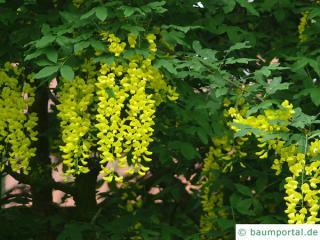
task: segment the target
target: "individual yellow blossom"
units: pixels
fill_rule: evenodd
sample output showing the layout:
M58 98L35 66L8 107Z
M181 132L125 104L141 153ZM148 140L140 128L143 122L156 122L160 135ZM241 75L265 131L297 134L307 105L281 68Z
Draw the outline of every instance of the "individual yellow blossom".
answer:
M72 0L73 5L77 8L80 8L81 6L84 2L84 0Z
M135 34L131 33L129 33L128 36L128 41L130 48L134 48L136 47L136 43L137 37Z
M320 140L316 139L315 141L311 142L309 147L307 155L311 157L315 157L319 155L320 155Z
M109 32L105 31L101 31L99 34L102 40L106 41L108 38Z
M155 34L151 34L151 33L147 35L146 38L149 44L149 49L151 52L155 52L157 51L157 47L155 42L156 38Z

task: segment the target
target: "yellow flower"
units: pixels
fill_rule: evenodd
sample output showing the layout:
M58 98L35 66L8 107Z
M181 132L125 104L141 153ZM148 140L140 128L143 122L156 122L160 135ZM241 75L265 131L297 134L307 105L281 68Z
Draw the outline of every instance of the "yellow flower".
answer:
M0 165L0 169L3 169L4 165L8 163L13 171L16 172L22 171L26 175L30 169L29 164L30 160L36 155L36 148L32 146L35 141L37 141L37 131L34 130L37 124L38 119L36 114L29 111L29 108L34 102L35 89L28 84L30 83L19 84L23 69L16 65L5 63L4 67L0 71L0 121L0 156L5 157Z
M130 48L135 48L136 44L136 42L137 36L134 34L130 33L129 35L128 33L128 42L130 46Z

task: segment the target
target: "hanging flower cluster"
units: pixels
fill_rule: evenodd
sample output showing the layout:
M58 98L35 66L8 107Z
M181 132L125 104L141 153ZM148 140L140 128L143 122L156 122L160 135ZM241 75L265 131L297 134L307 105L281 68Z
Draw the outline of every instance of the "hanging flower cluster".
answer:
M157 51L157 47L155 42L156 38L155 34L148 34L146 38L149 44L149 48L150 52L155 52Z
M144 57L138 54L125 58L120 56L128 45L116 36L107 32L101 32L100 37L108 43L107 50L117 58L110 64L101 64L99 71L94 74L90 73L96 71L87 61L81 69L81 74L86 73L87 77L77 77L72 81L64 81L59 94L60 103L58 107L59 112L58 116L61 120L63 146L60 147L64 164L67 168L66 175L80 174L88 172L88 158L93 155L100 158L101 172L104 176L105 181L110 182L114 180L118 182L123 182L123 174L117 174L121 169L130 175L136 173L143 177L149 169L143 162L151 161L149 148L152 138L156 107L162 102L169 100L174 102L179 96L174 87L167 84L162 73L153 66L155 37L146 36L151 48L149 57ZM136 46L136 36L129 32L128 41L131 48Z
M154 121L153 121L155 110L155 100L152 99L152 94L147 94L146 90L148 79L144 73L144 68L148 67L148 61L143 61L140 63L136 60L131 60L127 66L114 64L110 66L104 65L100 71L103 75L99 76L96 85L98 89L97 94L99 100L98 107L98 113L96 117L98 122L96 126L99 131L98 136L99 140L98 143L101 154L101 163L103 167L103 171L106 175L105 180L110 182L114 176L115 168L107 164L114 163L117 159L119 168L123 168L127 167L127 160L128 154L132 155L132 167L126 173L138 172L142 176L150 169L141 164L142 160L146 161L150 161L148 147L152 141L152 137ZM116 181L122 181L121 177L116 177Z
M134 48L136 47L136 43L137 37L135 34L131 33L129 33L128 36L128 41L130 48Z
M305 223L313 224L320 222L320 218L317 218L320 207L319 203L320 197L319 198L320 191L318 186L320 182L319 178L320 170L320 165L318 148L320 145L320 140L316 139L316 140L311 142L309 148L306 153L298 153L297 154L298 150L296 150L296 156L291 156L290 159L291 163L290 170L292 172L293 176L285 178L286 182L285 187L287 196L284 198L287 202L287 208L286 212L289 218L288 222L300 224ZM310 162L306 162L307 157L314 160Z
M308 11L303 11L301 14L303 15L300 17L300 21L298 27L298 34L300 42L301 43L305 42L308 38L308 37L305 31L306 31L306 28L311 26L313 24L317 22L312 18L314 18L313 14ZM320 1L319 0L314 1L318 6L320 3Z
M247 140L238 138L236 141L226 136L212 139L212 146L210 147L205 159L204 160L204 166L202 170L202 173L204 177L201 197L202 199L201 204L202 202L203 211L206 213L201 216L200 227L203 234L210 232L215 231L217 227L215 221L222 218L226 217L227 215L226 209L224 209L223 202L223 191L221 188L216 190L214 193L212 190L212 185L216 180L216 175L215 171L219 170L225 172L229 170L232 171L234 162L231 160L236 159L240 159L246 156L247 154L241 151L241 145ZM225 236L227 240L229 236Z
M89 108L94 100L94 92L95 90L94 79L90 78L86 81L80 77L76 77L73 81L64 80L61 88L59 100L60 104L56 107L59 111L58 116L61 120L60 125L62 130L61 133L64 145L60 146L60 150L62 151L63 164L67 169L65 175L85 173L89 172L89 168L87 167L88 159L92 153L93 138L92 129L92 117Z
M227 217L227 212L223 205L223 200L224 196L222 188L216 189L213 193L213 185L216 181L216 172L231 172L235 163L239 163L243 167L245 167L241 160L248 155L246 152L242 151L241 147L248 139L247 137L243 137L235 139L231 138L227 135L217 137L212 139L212 147L211 145L204 161L204 166L202 170L203 180L202 179L201 202L204 213L201 217L200 226L201 232L205 235L210 232L214 232L220 230L215 220ZM228 99L224 99L224 107L229 108L229 112L225 110L224 115L228 120L232 114L238 114L244 117L249 107L244 98L240 98L235 101L235 108L230 108L232 102ZM218 239L230 239L231 236L226 236ZM227 127L232 127L231 122L227 122ZM204 239L208 239L207 235Z
M300 24L299 22L298 28L299 38L300 42L303 42L308 39L307 38L305 34L304 34L306 26L307 26L308 22L308 18L309 14L308 12L304 12L301 17L300 20Z
M256 153L261 159L268 158L270 149L277 155L273 162L272 169L276 170L276 175L280 175L284 163L286 163L290 172L292 175L285 179L286 183L284 186L286 194L285 200L287 207L285 211L288 217L288 223L292 224L313 223L319 222L318 213L320 208L319 203L319 196L320 190L318 189L320 168L320 161L316 159L319 155L320 140L309 142L307 136L303 151L299 148L297 144L292 144L285 146L285 142L279 133L277 137L267 140L263 140L264 135L285 132L289 131L288 126L294 113L292 104L285 100L281 105L281 109L266 109L263 114L255 116L243 117L235 108L230 108L228 112L233 118L234 123L251 127L254 130L247 132L248 135L254 134L259 142L258 146L262 150ZM231 128L236 132L241 130L234 124ZM261 131L253 131L257 129ZM308 148L309 143L310 147Z
M306 158L308 156L317 157L319 155L309 150L306 157L304 153L296 153L296 156L291 156L290 159L291 163L290 170L292 176L285 179L286 181L285 188L287 196L286 195L285 199L287 203L287 207L286 212L288 216L288 222L291 223L301 224L303 223L314 224L320 222L320 218L317 217L320 208L319 201L320 200L319 195L320 192L318 184L320 183L319 177L320 169L320 161L316 160L308 163ZM320 140L315 140L317 141L311 142L311 145L315 145Z
M30 84L23 82L18 82L21 77L21 70L18 66L14 66L7 62L1 70L0 68L0 150L0 158L1 156L0 169L2 170L5 164L8 162L13 171L16 172L22 171L26 175L30 169L29 166L30 159L36 155L36 149L33 144L37 139L37 131L33 130L36 127L38 118L35 113L30 113L28 108L34 103L34 93L35 89L30 86Z
M124 50L126 46L126 44L125 42L121 42L121 39L117 37L113 34L109 34L107 40L110 44L108 48L108 49L111 53L115 53L113 54L118 57Z
M231 129L237 132L241 130L238 128L239 124L244 126L248 126L259 131L255 133L257 140L261 143L257 145L263 150L256 152L256 154L259 158L264 159L268 157L268 151L272 149L276 151L280 152L285 142L279 137L265 141L264 142L263 138L265 134L269 134L289 131L288 126L289 122L294 114L293 106L286 99L281 105L281 109L266 109L263 113L256 116L249 116L247 117L239 112L238 110L232 107L228 109L228 113L233 119L233 124L230 125ZM276 161L275 165L279 165L279 161ZM251 135L252 133L248 131L247 135ZM273 168L279 168L274 166Z

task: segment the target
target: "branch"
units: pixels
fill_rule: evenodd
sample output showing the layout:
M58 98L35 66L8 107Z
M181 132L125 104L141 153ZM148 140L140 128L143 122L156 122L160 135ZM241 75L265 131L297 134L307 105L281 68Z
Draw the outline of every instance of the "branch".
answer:
M12 170L9 166L5 166L5 167L4 171L6 172L16 180L20 183L27 184L31 185L31 180L30 176L26 175L22 173L18 173L13 171Z
M69 183L69 184L61 182L52 181L50 184L50 186L54 189L59 190L66 193L73 195L75 194L75 191L74 184Z
M16 180L20 183L31 185L32 185L33 180L32 182L31 176L23 174L24 173L19 173L12 171L12 169L8 166L6 166L4 170L6 172ZM60 182L57 182L53 180L49 182L48 183L48 184L50 187L72 195L76 192L75 191L73 185L74 184L68 184Z

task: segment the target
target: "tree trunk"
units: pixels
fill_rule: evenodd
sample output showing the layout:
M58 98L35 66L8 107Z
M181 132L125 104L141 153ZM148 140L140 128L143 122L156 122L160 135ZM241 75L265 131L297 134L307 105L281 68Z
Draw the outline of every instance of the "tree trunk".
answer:
M86 221L90 221L92 217L93 217L97 210L96 191L96 186L98 173L95 169L91 169L90 173L85 174L81 174L76 178L75 187L76 193L75 191L74 198L75 202L77 211L77 218L79 218L79 220Z
M31 169L30 177L31 177L30 181L32 198L32 207L36 214L43 217L48 216L52 213L53 208L52 197L52 192L51 181L52 183L51 162L49 156L50 153L49 148L49 143L48 139L47 134L49 128L48 115L48 90L46 84L45 84L40 87L37 90L35 98L35 102L30 110L33 112L37 113L38 119L37 129L38 133L38 140L36 144L35 143L37 149L36 156L30 163ZM41 240L48 239L46 240L54 239L51 229L48 227L45 234L43 233L36 238L37 240Z

